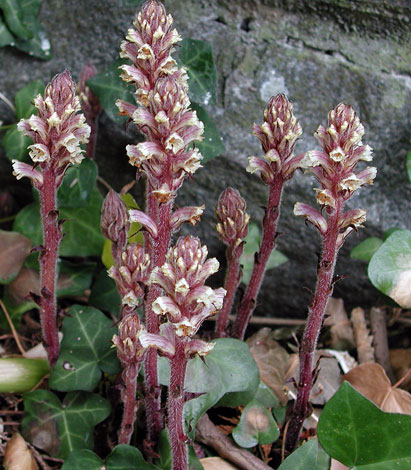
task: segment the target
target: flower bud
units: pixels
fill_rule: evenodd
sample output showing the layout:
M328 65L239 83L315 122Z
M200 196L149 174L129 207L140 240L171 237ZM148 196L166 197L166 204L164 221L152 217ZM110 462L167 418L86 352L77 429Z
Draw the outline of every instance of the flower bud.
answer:
M129 215L126 205L118 194L114 190L110 190L103 202L101 215L100 226L103 235L114 243L118 244L120 248L126 247L127 239L127 235L130 228Z
M129 364L140 361L145 352L146 348L143 347L140 341L140 336L146 332L141 325L137 313L133 313L125 316L120 322L118 330L118 335L113 336L112 341L117 350L117 355L122 363Z

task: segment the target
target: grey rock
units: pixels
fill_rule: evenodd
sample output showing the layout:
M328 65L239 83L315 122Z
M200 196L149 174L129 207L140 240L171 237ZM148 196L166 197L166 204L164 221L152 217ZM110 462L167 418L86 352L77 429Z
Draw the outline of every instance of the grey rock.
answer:
M349 259L350 249L367 236L378 236L391 227L410 228L410 206L411 186L405 173L405 155L410 150L411 84L410 5L406 0L385 1L367 0L352 2L344 0L323 0L319 2L288 0L252 0L237 2L226 0L167 0L165 4L182 36L207 40L212 44L218 73L218 103L207 108L217 122L227 150L226 154L207 163L192 180L186 182L178 199L178 204L208 204L203 222L192 230L208 244L211 254L224 262L224 250L214 233L214 206L221 191L228 185L236 187L247 201L253 221L261 221L267 190L258 178L244 172L248 156L262 156L257 139L251 135L252 122L261 123L264 106L271 95L284 91L293 102L295 112L305 132L297 147L299 152L319 147L312 136L319 124L324 124L329 110L342 101L353 104L366 128L364 141L373 147L379 172L374 186L362 189L350 202L350 208L360 207L369 211L366 228L349 239L341 251L336 272L350 276L336 285L336 295L345 299L349 308L356 305L368 306L378 301L378 293L367 280L365 264ZM11 48L0 49L0 90L10 98L31 79L40 78L46 81L65 68L71 69L75 79L88 59L101 71L117 57L120 43L131 23L135 9L131 0L68 0L43 1L40 19L52 43L54 57L48 62L38 61ZM286 187L278 230L283 234L278 241L278 248L288 256L290 261L266 275L256 313L269 316L305 316L310 295L303 287L314 290L317 255L320 249L320 240L315 230L292 215L293 203L298 201L313 203L313 178L299 173ZM138 137L116 126L106 117L102 115L96 158L102 174L117 190L133 178L134 173L125 156L125 145ZM0 184L16 187L9 175L9 164L1 159ZM5 104L0 101L0 117L12 123L13 115ZM221 271L214 282L222 282L223 275Z

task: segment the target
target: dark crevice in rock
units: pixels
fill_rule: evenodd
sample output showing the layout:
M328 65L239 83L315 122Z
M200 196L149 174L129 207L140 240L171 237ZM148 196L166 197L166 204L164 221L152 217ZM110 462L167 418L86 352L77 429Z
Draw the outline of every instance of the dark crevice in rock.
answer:
M246 32L250 32L251 30L250 25L252 21L252 18L244 18L241 23L240 25L240 29Z

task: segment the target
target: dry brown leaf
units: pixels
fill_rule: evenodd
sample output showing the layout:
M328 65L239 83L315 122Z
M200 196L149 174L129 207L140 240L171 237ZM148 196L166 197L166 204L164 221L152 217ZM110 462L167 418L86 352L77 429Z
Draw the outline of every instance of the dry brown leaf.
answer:
M219 457L209 457L205 458L199 459L204 469L205 470L239 470L238 467L233 466L233 465Z
M311 403L317 405L324 405L334 394L339 388L341 383L340 378L340 369L337 360L333 357L329 357L329 354L325 351L317 350L314 359L314 363L315 365L321 356L320 365L320 369L318 377L311 391L310 398ZM297 354L292 354L290 358L287 371L285 376L287 381L288 380L294 377L297 384L299 379L299 359ZM296 390L293 384L289 383L289 388L296 393Z
M399 380L406 375L408 371L411 367L411 348L407 349L390 349L390 360L396 376L396 379ZM400 387L406 390L411 391L411 374L401 383Z
M330 470L349 470L349 467L346 466L340 462L334 459L331 459L331 463Z
M8 442L6 448L4 456L4 467L8 470L38 470L38 466L35 460L31 451L28 447L24 439L20 434L16 433L12 437Z
M260 373L260 377L262 381L273 390L282 405L287 404L288 397L284 390L285 388L285 376L289 355L286 350L279 345L279 343L272 338L272 330L268 328L262 328L247 340L250 351L256 362Z
M325 318L324 325L330 326L331 342L332 349L343 350L351 349L355 346L353 333L350 321L349 321L347 313L344 307L344 303L342 299L334 298L330 297L327 303L325 311Z
M0 230L0 281L8 281L16 277L31 249L32 243L30 239L16 232L12 232Z
M24 268L19 272L19 275L17 277L12 283L7 286L7 290L10 297L15 304L19 304L25 301L27 295L32 292L40 296L40 277L38 272L32 269Z
M372 401L384 411L394 413L411 414L411 395L403 389L393 388L383 368L378 363L368 363L360 365L353 369L347 374L343 376L343 379L348 381L356 390Z

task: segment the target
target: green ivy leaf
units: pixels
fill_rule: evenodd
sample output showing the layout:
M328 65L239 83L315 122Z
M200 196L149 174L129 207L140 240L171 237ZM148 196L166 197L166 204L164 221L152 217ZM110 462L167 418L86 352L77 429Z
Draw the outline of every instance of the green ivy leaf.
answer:
M118 109L115 104L116 100L120 99L131 103L135 103L134 95L131 88L127 87L126 83L120 78L120 72L119 67L123 64L128 62L121 59L117 60L104 71L94 76L87 81L87 84L92 92L98 97L101 106L110 118L119 125L123 125L128 120L128 116L119 116Z
M256 400L252 400L243 410L239 424L232 430L232 437L239 446L246 448L250 448L259 444L263 445L270 444L278 439L280 432L278 427L272 415L266 407Z
M33 114L37 114L37 110L33 103L34 98L39 94L43 94L45 87L44 83L40 80L34 80L29 83L17 92L15 98L15 103L16 115L18 119L29 118Z
M14 43L15 39L6 26L0 17L0 47L5 47L3 46L11 45Z
M242 281L246 286L249 283L254 265L254 255L258 252L261 240L261 235L259 227L256 224L250 223L248 233L245 239L246 244L241 258L241 263L243 267L243 274ZM282 253L276 249L271 254L267 262L266 270L269 270L279 266L287 261L289 259Z
M368 266L368 275L373 285L382 292L390 297L403 308L411 308L411 291L410 287L411 281L411 231L405 230L397 230L388 237L387 239L374 254Z
M411 151L407 153L406 162L406 168L408 176L409 181L411 182Z
M52 56L51 53L51 45L43 28L36 18L40 9L41 3L42 0L20 0L24 23L32 36L31 39L25 40L16 40L15 46L19 49L31 55L44 60L50 60Z
M99 309L110 313L117 317L121 307L121 297L116 287L115 281L107 275L107 271L104 269L99 274L95 282L92 287L89 299L89 304Z
M23 40L29 40L32 36L31 32L29 31L24 23L23 17L23 13L22 4L21 0L0 0L0 6L2 10L5 21L9 29L14 35Z
M100 470L103 468L106 470L128 470L132 469L145 470L157 470L159 468L145 461L140 451L136 448L129 445L121 444L116 446L107 458L105 462L93 452L89 450L74 450L68 457L62 466L62 470Z
M17 126L15 123L11 128L7 130L2 140L2 144L4 148L7 157L11 160L28 161L28 152L27 147L33 143L32 139L28 136L24 136L17 130Z
M162 430L160 434L159 442L157 452L158 450L159 457L156 462L157 468L163 470L172 470L172 455L171 448L167 432L166 430ZM188 448L188 470L203 470L203 467L197 456L193 446L189 445ZM140 470L140 467L135 467L137 468Z
M179 54L179 60L187 69L189 79L189 92L190 100L206 105L210 103L215 103L216 99L216 71L213 58L211 45L205 41L186 38L180 43Z
M259 374L257 366L245 342L230 338L224 338L213 341L215 345L212 351L202 361L198 356L188 362L187 371L185 379L185 388L186 392L202 393L203 395L187 402L184 409L186 419L189 423L193 430L198 420L205 411L215 404L227 393L248 391L253 396L258 388L259 380ZM159 369L160 382L164 385L169 385L169 362L164 358L160 358Z
M60 259L58 263L58 276L57 297L63 297L80 296L84 295L84 291L90 287L94 273L96 269L96 263L91 262L73 263L67 260L62 260Z
M93 445L93 428L110 414L110 405L108 401L95 394L84 392L73 392L66 395L62 403L52 392L45 390L37 390L24 395L25 417L22 422L23 434L28 441L34 442L37 447L43 448L38 439L39 434L43 433L43 443L47 441L47 433L50 441L55 441L51 449L47 449L51 455L64 459L73 449L91 449Z
M318 447L318 443L317 439L311 439L305 443L286 458L278 468L278 470L317 470Z
M377 237L368 237L352 249L350 253L350 258L357 259L362 261L369 262L374 254L382 244L384 241Z
M348 382L344 382L336 393L328 402L321 414L317 430L319 441L326 452L332 457L355 470L408 470L411 466L411 415L388 413L382 411L374 404L354 389Z
M63 227L64 236L59 252L61 256L85 257L90 256L100 256L104 243L104 238L100 230L100 217L101 207L103 199L98 190L95 187L91 194L90 201L87 207L75 208L63 208L59 210L60 218L65 220ZM39 208L39 204L35 202L25 207L18 213L14 222L13 230L21 233L31 239L34 245L40 245L42 242L42 229Z
M87 206L90 200L92 192L95 188L98 170L95 162L90 159L86 158L78 165L71 166L67 171L62 184L59 189L58 194L58 208L75 208Z
M112 347L111 339L116 331L112 326L112 322L101 312L91 307L75 305L69 309L68 314L63 323L63 338L59 357L50 377L50 387L56 390L63 391L83 390L88 391L94 390L100 379L103 371L112 374L120 372L121 368L116 355L116 351Z
M224 145L215 123L204 108L195 102L191 102L191 108L197 112L197 115L200 121L204 122L204 129L203 140L195 143L195 145L199 150L203 156L202 164L205 164L210 160L224 153L226 149Z

